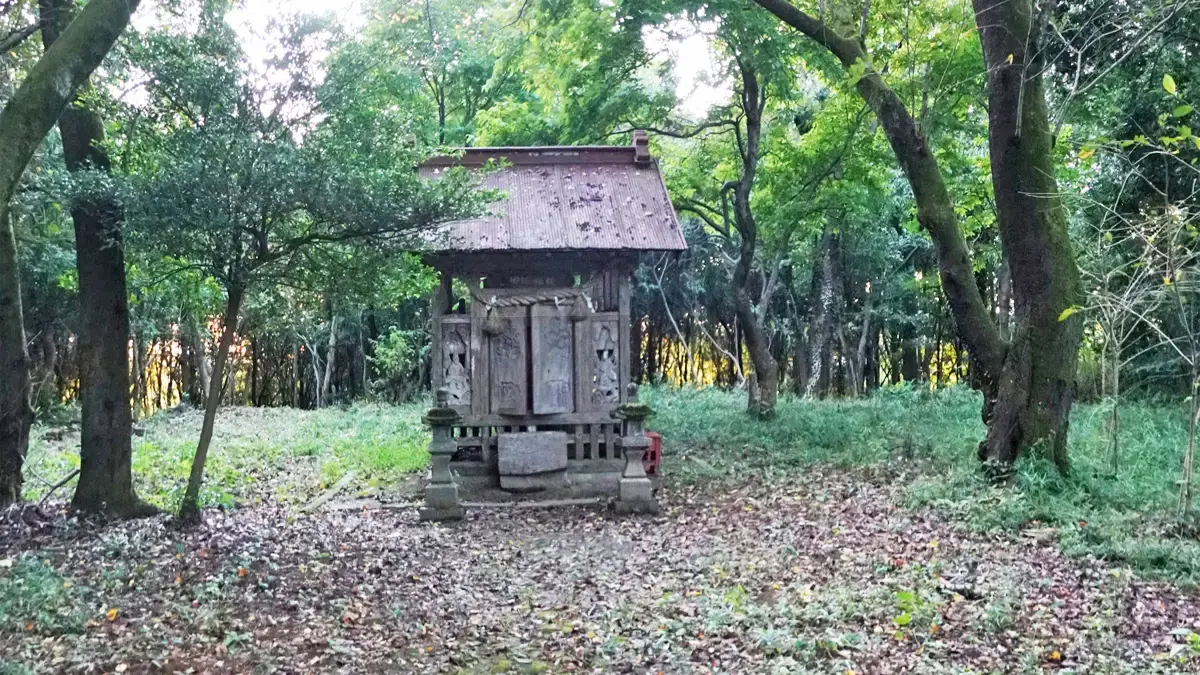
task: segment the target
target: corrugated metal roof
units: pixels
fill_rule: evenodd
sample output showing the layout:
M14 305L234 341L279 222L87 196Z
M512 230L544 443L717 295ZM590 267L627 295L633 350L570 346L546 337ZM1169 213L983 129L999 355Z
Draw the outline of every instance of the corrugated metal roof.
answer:
M682 250L687 247L656 164L650 159L643 142L642 147L595 147L483 148L467 149L462 157L435 157L419 167L422 176L435 178L449 166L479 167L494 159L505 167L485 174L480 186L500 190L502 198L488 206L488 215L447 224L430 245L431 250L475 252L490 251L591 250Z

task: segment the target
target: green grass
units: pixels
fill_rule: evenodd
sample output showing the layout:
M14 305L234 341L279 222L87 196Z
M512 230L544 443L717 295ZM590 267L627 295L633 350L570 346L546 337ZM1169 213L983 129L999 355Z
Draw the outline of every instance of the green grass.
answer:
M285 408L224 408L219 411L206 467L206 480L200 502L207 507L256 504L271 500L287 503L301 503L351 470L356 472L357 486L382 487L394 484L407 474L423 469L427 462L427 435L420 422L421 406L390 406L363 404L349 407L307 411ZM171 510L178 508L202 423L199 410L180 413L167 411L145 420L145 436L134 438L133 468L138 495L156 506ZM62 441L46 440L46 428L34 427L27 466L26 499L38 499L48 483L78 467L78 433L65 435ZM69 498L73 483L60 489L59 498Z
M1070 440L1071 476L1062 478L1049 462L1030 456L1020 462L1013 486L988 485L980 473L974 450L984 434L978 395L962 387L936 392L904 388L882 390L868 400L808 401L784 397L772 422L756 423L744 414L745 396L739 392L646 389L644 398L658 411L650 426L664 435L664 473L684 482L787 474L817 462L847 467L910 469L917 476L904 491L907 506L939 508L976 530L1011 530L1029 525L1057 528L1063 549L1071 555L1095 555L1123 563L1152 576L1163 576L1188 585L1200 584L1200 546L1193 517L1181 518L1177 511L1181 459L1186 439L1186 406L1132 402L1122 405L1121 464L1117 477L1108 472L1108 404L1076 405L1073 411Z

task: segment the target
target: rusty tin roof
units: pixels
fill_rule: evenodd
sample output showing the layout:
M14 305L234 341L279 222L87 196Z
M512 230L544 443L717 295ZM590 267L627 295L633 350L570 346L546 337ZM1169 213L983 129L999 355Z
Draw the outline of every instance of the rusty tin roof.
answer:
M432 251L451 252L588 250L682 250L687 247L656 163L649 155L645 134L635 134L633 146L580 146L469 148L461 157L442 156L431 158L420 167L420 175L434 178L451 166L481 167L493 159L504 167L484 174L480 186L499 190L503 197L489 205L486 216L450 223L429 243Z

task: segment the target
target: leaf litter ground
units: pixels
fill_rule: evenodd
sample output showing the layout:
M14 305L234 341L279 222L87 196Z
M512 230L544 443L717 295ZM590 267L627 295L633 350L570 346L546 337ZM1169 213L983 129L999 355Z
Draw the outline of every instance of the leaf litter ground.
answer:
M81 631L45 630L39 619L0 628L0 666L43 672L713 673L1200 672L1200 603L1195 595L1089 558L1064 559L1051 532L1036 528L1000 536L966 532L932 509L903 509L901 477L875 472L823 469L785 478L663 491L661 517L618 517L601 508L472 510L461 524L419 524L414 502L342 501L308 515L280 502L207 513L204 527L182 532L163 517L113 524L83 523L60 514L45 522L12 516L0 537L0 562L11 571L16 560L47 562L70 588Z

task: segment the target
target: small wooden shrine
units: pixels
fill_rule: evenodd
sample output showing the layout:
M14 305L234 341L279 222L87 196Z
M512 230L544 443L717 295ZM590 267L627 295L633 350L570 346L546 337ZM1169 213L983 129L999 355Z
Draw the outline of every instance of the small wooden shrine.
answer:
M459 157L435 157L421 166L421 175L434 178L451 166L482 167L494 162L503 168L483 172L481 183L501 195L484 216L449 224L431 240L424 257L438 272L441 280L432 302L432 386L445 392L445 405L460 415L449 435L455 445L449 468L463 487L497 487L513 492L566 488L572 495L616 493L623 466L619 439L627 427L613 415L630 394L630 309L633 273L642 252L684 250L685 242L645 134L637 132L630 147L471 148Z

